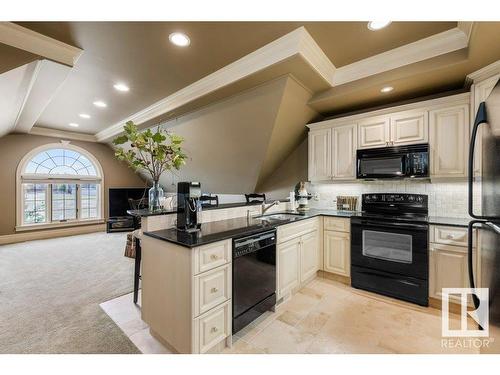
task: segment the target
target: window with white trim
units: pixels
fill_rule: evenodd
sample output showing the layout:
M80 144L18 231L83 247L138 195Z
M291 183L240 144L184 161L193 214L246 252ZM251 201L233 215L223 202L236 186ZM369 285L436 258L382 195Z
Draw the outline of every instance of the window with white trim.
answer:
M34 150L24 158L18 169L18 178L20 197L18 197L18 227L58 225L65 223L76 223L94 220L102 218L102 195L101 191L102 175L102 170L96 159L85 150L71 145L67 141L60 144L43 146Z

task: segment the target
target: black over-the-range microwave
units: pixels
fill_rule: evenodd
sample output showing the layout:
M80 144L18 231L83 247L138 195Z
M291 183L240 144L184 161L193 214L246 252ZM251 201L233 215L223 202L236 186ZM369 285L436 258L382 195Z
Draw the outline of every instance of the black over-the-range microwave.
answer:
M418 144L414 145L357 150L357 179L405 178L422 178L429 177L429 144Z

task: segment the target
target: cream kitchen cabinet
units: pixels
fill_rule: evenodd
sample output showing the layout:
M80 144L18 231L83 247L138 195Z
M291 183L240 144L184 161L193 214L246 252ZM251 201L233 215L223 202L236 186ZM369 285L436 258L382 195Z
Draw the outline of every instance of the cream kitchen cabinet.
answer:
M332 171L331 156L331 129L310 130L308 137L308 173L309 181L321 181L330 180Z
M421 110L415 110L413 111L407 111L394 114L390 116L390 139L389 141L391 146L396 146L413 144L424 143L428 143L428 112Z
M468 259L467 248L458 246L444 245L430 243L429 272L429 297L438 299L442 299L442 288L469 288L468 263ZM460 303L460 299L458 296L450 295L450 301ZM474 262L474 267L477 268L476 259L476 252L474 249L473 254Z
M355 160L357 145L357 124L350 124L324 129L313 130L309 132L309 181L342 180L354 180L356 177L355 164Z
M332 128L332 152L331 150L332 158L332 171L331 180L354 180L356 177L356 161L357 139L357 124L351 124L347 125Z
M360 149L380 147L384 147L388 146L389 141L390 137L390 120L389 116L383 116L379 117L369 118L363 120L359 122L358 127L358 148Z
M280 299L290 294L312 279L316 274L319 268L320 247L319 240L318 217L294 223L285 225L278 228L277 263L277 298Z
M278 245L277 249L278 253L277 266L277 298L279 299L288 294L289 294L299 286L300 280L300 248L301 244L299 238L288 241Z
M478 109L481 102L485 101L489 95L500 78L500 74L496 74L496 75L473 84L471 88L473 99L473 105L470 118L471 122L471 132L474 119ZM478 133L476 141L474 159L474 177L481 177L482 172L481 167L482 169L482 157L481 153L482 145L482 129L480 126Z
M350 277L350 234L345 232L339 232L324 230L324 259L323 270L325 271L343 276Z
M469 105L467 104L453 106L436 109L429 111L429 126L430 132L429 136L430 146L430 172L431 178L465 178L467 175L467 165L469 141Z
M300 282L301 284L306 282L313 278L316 274L319 268L318 266L319 252L319 242L318 231L315 231L301 237L300 252Z
M358 140L360 149L382 147L415 144L428 142L428 129L427 112L424 110L412 110L410 111L405 111L372 118L370 117L359 122Z

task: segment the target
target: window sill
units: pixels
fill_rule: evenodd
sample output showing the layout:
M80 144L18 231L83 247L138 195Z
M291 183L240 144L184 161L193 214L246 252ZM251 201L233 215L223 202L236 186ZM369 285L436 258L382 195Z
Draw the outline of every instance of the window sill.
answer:
M60 223L38 224L31 224L19 226L15 227L16 232L28 231L44 229L59 228L71 227L105 223L105 219L92 219L90 220L81 220L77 221Z

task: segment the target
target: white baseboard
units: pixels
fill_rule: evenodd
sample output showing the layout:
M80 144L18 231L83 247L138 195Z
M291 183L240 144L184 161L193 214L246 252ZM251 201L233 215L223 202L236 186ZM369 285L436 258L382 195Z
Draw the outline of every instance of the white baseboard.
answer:
M46 239L90 233L101 232L106 230L106 224L99 224L97 225L90 225L66 228L51 229L20 233L5 235L0 235L0 245L23 242L28 241L35 240Z

